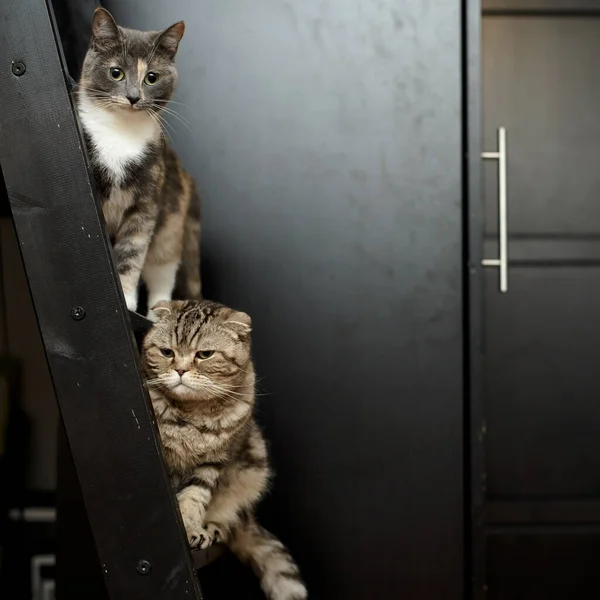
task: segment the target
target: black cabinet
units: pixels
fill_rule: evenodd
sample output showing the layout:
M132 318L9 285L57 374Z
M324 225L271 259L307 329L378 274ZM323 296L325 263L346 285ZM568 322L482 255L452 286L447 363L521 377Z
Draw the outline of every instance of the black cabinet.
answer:
M482 117L481 151L495 151L498 127L506 128L506 187L507 195L508 291L500 292L497 268L480 269L480 322L481 362L474 411L481 411L481 444L474 442L474 452L484 452L473 478L475 486L482 483L484 522L476 521L477 550L485 556L474 556L474 561L485 565L477 575L476 597L506 600L538 598L542 600L596 598L600 577L596 564L600 540L600 419L598 349L600 345L600 162L600 74L595 64L600 51L600 2L537 2L485 2L482 25L481 87ZM481 167L483 182L481 219L470 222L481 231L481 258L497 257L500 231L498 212L499 180L497 165L487 161Z

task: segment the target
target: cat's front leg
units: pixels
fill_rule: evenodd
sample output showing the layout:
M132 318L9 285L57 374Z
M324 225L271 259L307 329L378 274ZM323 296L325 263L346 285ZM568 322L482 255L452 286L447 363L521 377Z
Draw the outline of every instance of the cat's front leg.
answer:
M164 300L171 301L175 286L177 274L181 260L182 237L184 225L182 215L175 214L164 217L162 224L155 230L148 252L146 261L142 273L142 277L146 285L148 294L148 318L154 320L154 314L151 310L157 303Z
M207 465L196 468L192 475L183 482L183 488L177 494L179 505L189 544L193 548L199 547L204 548L210 546L213 540L213 536L204 526L207 511L220 474L220 468L212 465Z
M138 300L138 286L156 221L156 207L150 202L140 205L136 204L125 216L124 220L117 233L113 250L117 269L128 309L134 312L137 308Z
M180 509L188 542L191 548L207 549L213 543L213 534L202 525L194 506L187 503L180 503Z

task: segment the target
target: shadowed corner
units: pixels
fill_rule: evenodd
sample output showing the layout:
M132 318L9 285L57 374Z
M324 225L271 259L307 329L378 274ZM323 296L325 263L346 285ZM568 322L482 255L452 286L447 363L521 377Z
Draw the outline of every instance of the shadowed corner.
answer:
M141 346L144 338L146 334L153 325L152 321L137 312L129 311L130 318L134 336L138 347L141 351Z

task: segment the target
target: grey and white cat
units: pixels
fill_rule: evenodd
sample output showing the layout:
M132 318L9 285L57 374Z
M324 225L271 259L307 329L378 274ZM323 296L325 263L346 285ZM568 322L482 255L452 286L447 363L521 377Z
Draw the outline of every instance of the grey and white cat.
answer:
M209 301L161 302L153 309L159 319L150 330L143 343L143 364L171 478L176 491L189 542L192 547L206 548L214 541L224 542L241 560L253 566L268 600L304 600L308 596L296 564L283 544L255 521L254 509L265 493L272 475L265 441L253 415L255 400L255 375L251 355L251 321L248 315Z
M162 135L161 118L174 91L177 75L174 60L184 29L184 22L179 22L161 32L145 32L118 27L108 11L99 7L94 13L90 46L85 58L77 91L77 105L107 228L113 244L114 255L128 309L136 310L138 302L138 285L141 275L148 289L148 306L172 298L177 283L177 295L182 298L201 298L199 257L200 213L199 200L192 177L184 171L176 155Z

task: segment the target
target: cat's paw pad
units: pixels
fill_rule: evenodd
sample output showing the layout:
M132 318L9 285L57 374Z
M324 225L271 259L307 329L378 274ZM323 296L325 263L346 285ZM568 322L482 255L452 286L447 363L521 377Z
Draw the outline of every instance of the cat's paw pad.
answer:
M222 526L216 523L210 522L205 525L205 528L212 540L212 543L222 543L226 541L226 529Z

